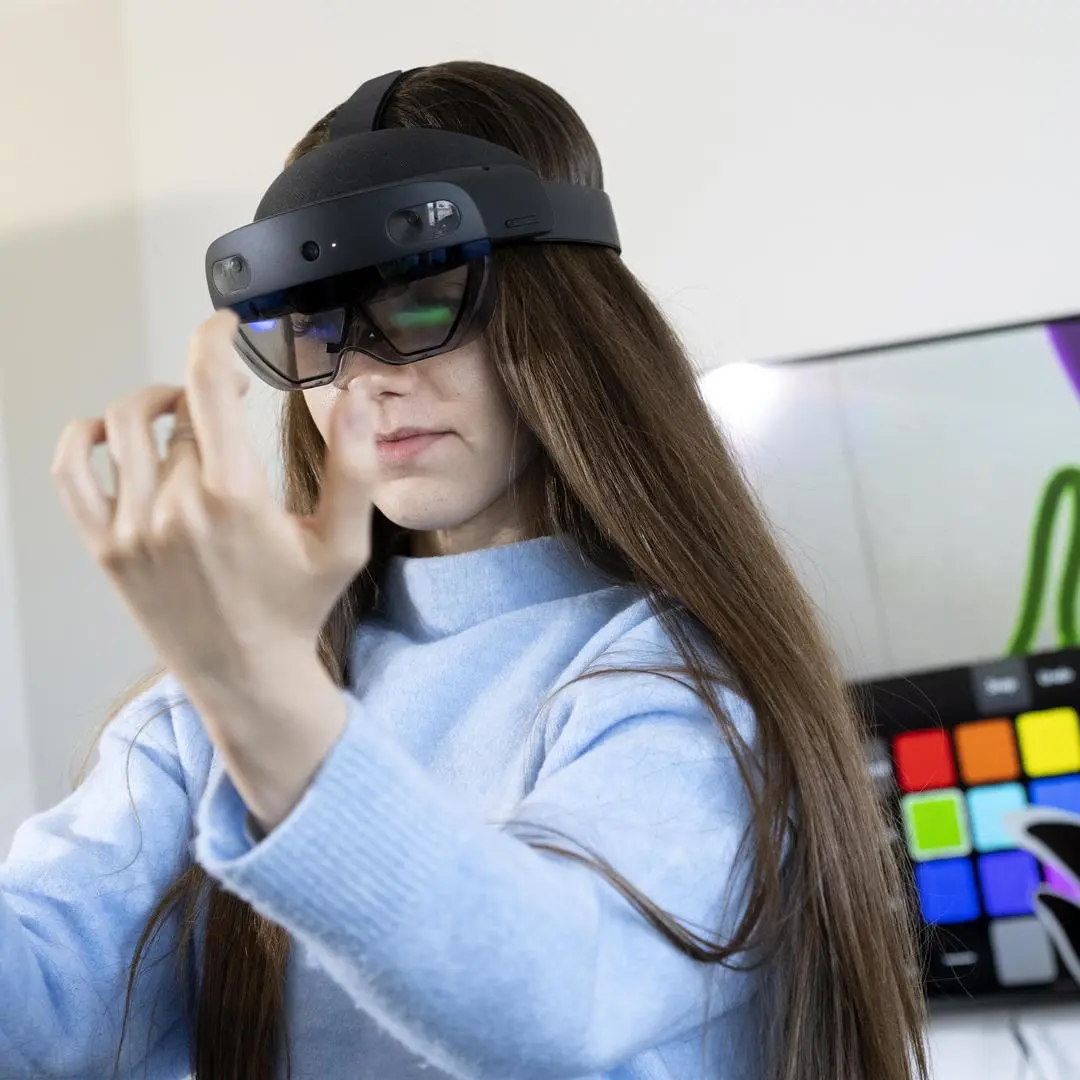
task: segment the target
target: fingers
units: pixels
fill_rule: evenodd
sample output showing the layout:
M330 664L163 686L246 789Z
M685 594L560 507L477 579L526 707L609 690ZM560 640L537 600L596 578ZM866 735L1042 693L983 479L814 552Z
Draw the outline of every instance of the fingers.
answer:
M135 534L145 521L158 483L160 461L153 431L153 422L160 416L174 410L182 395L182 388L174 386L150 386L112 405L107 409L104 421L110 453L117 466L118 482L114 529L122 535Z
M80 420L70 423L61 434L53 462L52 473L63 500L82 531L92 542L95 551L101 551L110 530L122 538L136 535L146 520L158 484L159 458L152 425L156 418L174 409L183 391L179 387L158 385L145 388L109 406L103 419ZM93 448L106 442L116 469L117 489L115 498L109 498L101 489L91 467Z
M192 337L189 351L185 401L198 442L198 451L202 464L202 479L209 492L226 497L242 497L252 494L256 487L266 483L265 475L248 435L246 415L242 399L249 385L248 377L237 370L234 355L233 340L238 324L237 316L229 309L222 309L204 322Z
M180 503L189 503L193 490L202 488L200 448L194 435L186 393L180 390L174 412L174 424L167 446L165 458L159 470L159 481L155 507L149 522L156 530L161 514L171 514L171 509Z
M62 500L93 550L99 551L111 526L114 510L114 501L103 493L91 469L90 460L94 447L106 440L105 422L100 419L71 421L62 431L52 463L51 472Z
M191 340L187 387L150 386L110 406L102 419L72 421L62 432L51 469L62 499L98 560L107 560L111 551L140 547L155 519L155 507L165 495L167 502L189 505L194 492L249 504L270 487L249 439L242 400L249 380L235 369L232 343L238 319L228 310L217 313L202 325ZM188 425L196 437L171 441L165 465L159 459L153 428L154 419L173 411L180 429ZM111 499L101 490L90 464L93 450L106 442L117 473L116 497Z
M325 566L356 574L365 565L370 555L372 495L377 477L378 459L374 435L374 409L366 393L354 379L348 391L340 395L334 409L324 464L319 507L312 521L312 528L321 549L315 555Z
M182 391L178 398L174 412L174 422L167 449L167 461L173 469L179 462L199 464L200 459L200 451L189 407L187 394Z

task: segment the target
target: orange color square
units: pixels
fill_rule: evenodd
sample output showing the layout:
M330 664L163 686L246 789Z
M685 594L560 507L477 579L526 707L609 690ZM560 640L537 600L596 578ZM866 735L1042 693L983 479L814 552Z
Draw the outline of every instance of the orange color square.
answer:
M954 728L954 735L962 778L967 785L979 785L1015 779L1020 775L1020 763L1012 723L1006 719L994 719L960 724Z

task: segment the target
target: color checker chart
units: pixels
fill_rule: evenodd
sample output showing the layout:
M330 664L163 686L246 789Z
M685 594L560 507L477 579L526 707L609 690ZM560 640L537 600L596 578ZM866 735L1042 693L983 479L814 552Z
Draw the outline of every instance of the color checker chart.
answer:
M928 926L926 963L928 992L934 997L973 1000L1004 996L1038 1000L1080 995L1059 961L1050 938L1034 915L1033 894L1043 882L1074 896L1077 891L1062 877L1016 845L1006 826L1009 813L1036 805L1080 812L1080 650L1070 650L862 683L854 690L875 731L869 747L871 773L880 794L891 810L898 853L908 869L913 902Z

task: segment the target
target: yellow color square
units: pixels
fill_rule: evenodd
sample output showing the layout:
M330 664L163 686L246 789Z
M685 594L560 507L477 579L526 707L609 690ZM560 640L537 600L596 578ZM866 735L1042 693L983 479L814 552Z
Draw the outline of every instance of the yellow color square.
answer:
M1064 707L1018 715L1016 722L1019 746L1025 773L1033 777L1048 776L1080 771L1080 718L1074 708Z

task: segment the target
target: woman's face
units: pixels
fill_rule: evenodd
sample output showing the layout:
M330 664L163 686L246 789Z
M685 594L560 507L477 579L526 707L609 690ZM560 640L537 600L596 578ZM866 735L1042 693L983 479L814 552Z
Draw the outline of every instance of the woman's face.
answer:
M525 538L508 489L536 453L537 441L518 418L489 359L482 339L457 350L402 366L389 365L357 352L349 353L336 384L303 391L307 405L319 432L327 439L334 402L354 380L373 402L379 453L379 475L372 502L391 521L414 532L410 549L413 555L453 554ZM401 429L418 429L436 434L398 441L383 441Z

